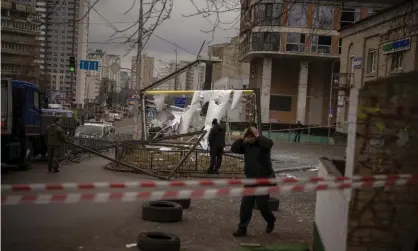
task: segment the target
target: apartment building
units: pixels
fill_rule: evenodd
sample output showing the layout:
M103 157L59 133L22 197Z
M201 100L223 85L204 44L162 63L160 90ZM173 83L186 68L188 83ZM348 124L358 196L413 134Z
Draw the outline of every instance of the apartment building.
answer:
M46 25L45 26L46 18L46 12L47 14L46 1L44 0L35 0L36 4L36 10L39 21L39 27L40 33L37 39L39 42L39 58L37 61L38 65L39 63L40 70L40 74L43 75L45 74L45 49L46 43L45 45Z
M129 81L130 77L129 76L129 72L125 71L120 71L120 87L121 89L125 88L129 88Z
M119 93L121 89L120 82L120 71L119 71L116 73L112 72L109 68L109 74L108 78L115 83L115 92ZM109 66L113 64L113 63L117 63L119 66L121 63L120 56L116 55L113 55L109 54Z
M213 65L212 76L212 83L222 78L227 77L244 76L249 77L249 72L250 64L247 62L241 62L239 56L239 37L233 37L229 43L216 44L208 47L208 56L220 58L223 61L220 63L216 63Z
M338 90L337 117L337 131L342 133L347 134L348 124L348 106L352 103L356 103L354 93L363 86L365 82L381 77L418 70L418 3L411 0L399 5L391 7L364 19L351 26L345 27L340 30L342 42L340 69L339 77L336 82L336 89Z
M7 0L2 0L1 5L1 77L15 79L30 81L34 83L38 83L40 72L39 62L40 44L37 39L40 35L40 30L38 16L36 10L36 6L33 2L29 2L29 4L22 4L16 1Z
M153 79L154 65L154 59L153 57L149 57L145 55L141 55L141 85L140 87L142 88L151 84L152 84ZM136 63L136 56L132 56L131 70L132 68L131 77L131 83L130 88L133 89L138 89L137 84L136 73L135 75L137 61Z
M299 120L302 124L329 125L335 123L336 106L337 94L331 91L331 76L339 71L339 63L341 44L338 29L350 25L374 13L380 9L387 6L391 1L384 0L380 1L372 0L358 1L349 3L345 1L327 1L305 2L290 0L258 1L244 0L241 7L240 40L240 60L250 63L250 88L261 88L261 99L262 121L267 123L271 120L286 123L294 123Z
M87 58L88 36L88 29L89 17L88 10L89 0L46 0L46 7L47 10L46 15L47 19L45 25L45 72L50 76L50 89L64 93L66 98L66 103L71 103L83 106L84 105L86 86L86 71L77 69L75 73L69 72L69 58L73 55L76 59L76 63ZM74 20L78 21L74 25Z

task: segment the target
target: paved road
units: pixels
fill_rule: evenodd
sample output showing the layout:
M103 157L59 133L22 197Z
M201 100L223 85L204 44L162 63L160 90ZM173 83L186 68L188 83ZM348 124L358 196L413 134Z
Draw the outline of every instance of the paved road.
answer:
M99 250L104 251L131 250L136 248L126 249L125 244L135 242L135 237L140 231L160 229L160 225L147 223L140 220L140 215L141 202L127 203L112 202L104 204L43 205L30 205L2 206L2 250L9 251L24 251L33 250L48 251ZM103 168L107 161L96 156L79 164L70 164L63 167L60 173L48 173L45 163L37 162L31 170L25 172L17 171L10 171L2 175L2 183L48 183L104 181L113 182L142 179L140 175L118 173L105 170ZM223 217L219 212L209 213L208 209L215 207L219 209L234 208L229 212L228 221L224 222L225 226L220 226L225 233L223 245L229 249L230 245L236 245L228 233L233 230L239 202L235 199L233 207L227 197L224 204L221 200L199 202L186 216L190 218L179 225L162 226L163 228L180 234L186 229L202 221L210 225L200 226L196 231L201 230L212 224L212 216ZM282 164L302 165L308 163L316 163L318 155L328 155L335 148L314 146L302 147L292 144L277 144L273 155L281 158ZM204 250L201 248L207 246L206 250L212 250L213 238L208 236L205 241L205 233L199 234L185 244L190 246L189 250ZM304 211L300 207L297 209L289 209L286 218L289 218L289 226L299 225L291 214ZM115 124L120 130L126 130L131 122L127 119ZM291 232L278 229L285 236L299 236ZM293 197L285 204L292 205L292 200L303 201L306 200ZM256 218L255 222L260 222L258 227L261 231L263 222ZM213 229L213 234L217 235L219 230ZM312 206L305 210L312 213ZM307 227L311 228L311 223L307 220ZM192 233L183 233L183 236L188 236ZM309 231L304 236L309 236ZM189 245L198 245L193 247Z

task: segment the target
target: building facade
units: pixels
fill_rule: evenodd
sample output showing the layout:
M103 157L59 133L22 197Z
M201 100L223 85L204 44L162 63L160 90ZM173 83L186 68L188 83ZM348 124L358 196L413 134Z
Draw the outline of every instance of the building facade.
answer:
M80 105L84 105L86 85L86 71L77 69L73 74L69 70L69 58L73 55L76 59L77 66L80 61L87 59L88 35L88 28L89 18L88 9L89 1L75 0L46 0L46 7L45 40L45 71L50 79L50 89L65 93L66 103L71 103Z
M129 76L129 72L125 71L120 71L120 87L121 89L125 88L129 88L129 81L130 77Z
M351 101L350 98L351 90L357 90L363 86L365 82L373 80L377 78L418 70L418 5L416 1L410 1L405 3L378 13L340 30L342 41L342 45L340 67L340 75L338 81L338 86L337 131L343 133L347 134L349 115L348 108Z
M185 71L174 78L169 80L157 87L157 89L162 90L199 90L203 88L203 84L205 79L205 73L206 69L204 64L200 64L189 68ZM158 76L160 79L172 73L181 68L186 66L191 63L191 61L183 60L178 61L177 64L174 60L166 63L161 61L159 67Z
M120 80L120 71L119 71L115 73L113 72L109 69L109 76L108 76L110 80L115 82L115 90L118 94L119 93L121 89ZM120 58L121 57L117 55L113 55L109 54L109 68L113 63L117 63L119 66L121 63Z
M141 80L142 85L140 87L142 88L151 84L152 84L153 79L154 63L154 59L155 58L144 55L142 55L141 58L141 74L142 82ZM137 61L136 63L136 56L132 56L131 70L132 68L131 75L131 83L130 88L133 89L138 89L137 84L136 73L135 75Z
M341 45L338 30L372 14L386 5L381 3L377 4L366 1L352 3L328 1L304 2L290 0L260 1L245 0L242 5L241 14L242 18L240 30L240 60L250 63L250 88L261 88L261 99L262 121L267 122L272 120L284 123L294 123L299 120L302 124L321 125L331 125L335 123L336 94L331 91L331 78L339 69L339 58Z
M38 84L40 73L39 59L40 51L40 43L38 39L40 35L39 19L36 10L36 5L30 1L30 5L26 4L22 4L16 1L8 1L2 0L1 7L1 43L2 47L1 52L1 77L29 81Z
M220 63L216 63L213 65L212 76L212 83L220 79L225 77L244 76L249 76L250 63L246 62L241 62L239 56L239 37L234 37L229 43L225 43L208 46L208 56L221 58L222 62Z

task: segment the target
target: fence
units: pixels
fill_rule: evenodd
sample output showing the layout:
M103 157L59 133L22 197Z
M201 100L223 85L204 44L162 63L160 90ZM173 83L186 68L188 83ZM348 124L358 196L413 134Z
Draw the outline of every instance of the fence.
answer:
M295 140L296 132L299 130L300 132L300 142L305 143L311 143L334 144L335 126L328 127L326 126L319 126L311 125L298 129L295 125L287 124L267 123L269 124L263 124L263 135L267 136L273 140L282 141L292 142ZM231 140L235 139L237 136L241 136L243 131L248 125L236 125L231 125ZM289 128L283 128L287 126Z
M164 176L172 172L172 171L178 164L190 149L191 145L165 146L150 145L123 146L116 155L116 158L121 161L156 174L160 176ZM176 176L185 177L206 177L206 172L210 165L210 159L209 152L201 149L195 149L184 161L175 173ZM243 173L243 160L238 156L228 153L224 153L221 169L221 177L242 177ZM110 169L116 169L116 171L130 170L131 169L123 168L112 162Z

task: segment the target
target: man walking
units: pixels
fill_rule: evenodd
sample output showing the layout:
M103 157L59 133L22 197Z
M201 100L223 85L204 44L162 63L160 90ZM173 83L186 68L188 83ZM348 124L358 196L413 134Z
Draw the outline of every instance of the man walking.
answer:
M222 163L223 152L225 145L225 130L218 122L216 118L212 120L212 127L209 133L208 140L210 151L210 157L211 159L210 166L207 171L209 174L216 173L214 174L219 174L219 169Z
M61 126L61 119L57 118L54 123L47 127L47 136L48 158L48 171L51 172L59 172L59 163L58 161L60 157L60 152L64 142L65 138L65 133Z
M298 143L300 142L300 138L302 131L303 126L300 121L297 121L295 133L294 142L298 142Z
M254 127L249 127L244 133L243 137L234 142L231 147L231 151L238 154L244 154L244 172L246 178L269 178L274 177L274 173L271 161L271 149L273 145L272 140L259 134L258 130ZM267 223L266 232L271 233L274 229L276 218L269 207L268 203L269 201L269 195L262 195L260 196L243 196L242 199L240 209L240 221L237 230L232 234L236 237L247 236L247 228L252 217L254 204L256 202L264 219Z

